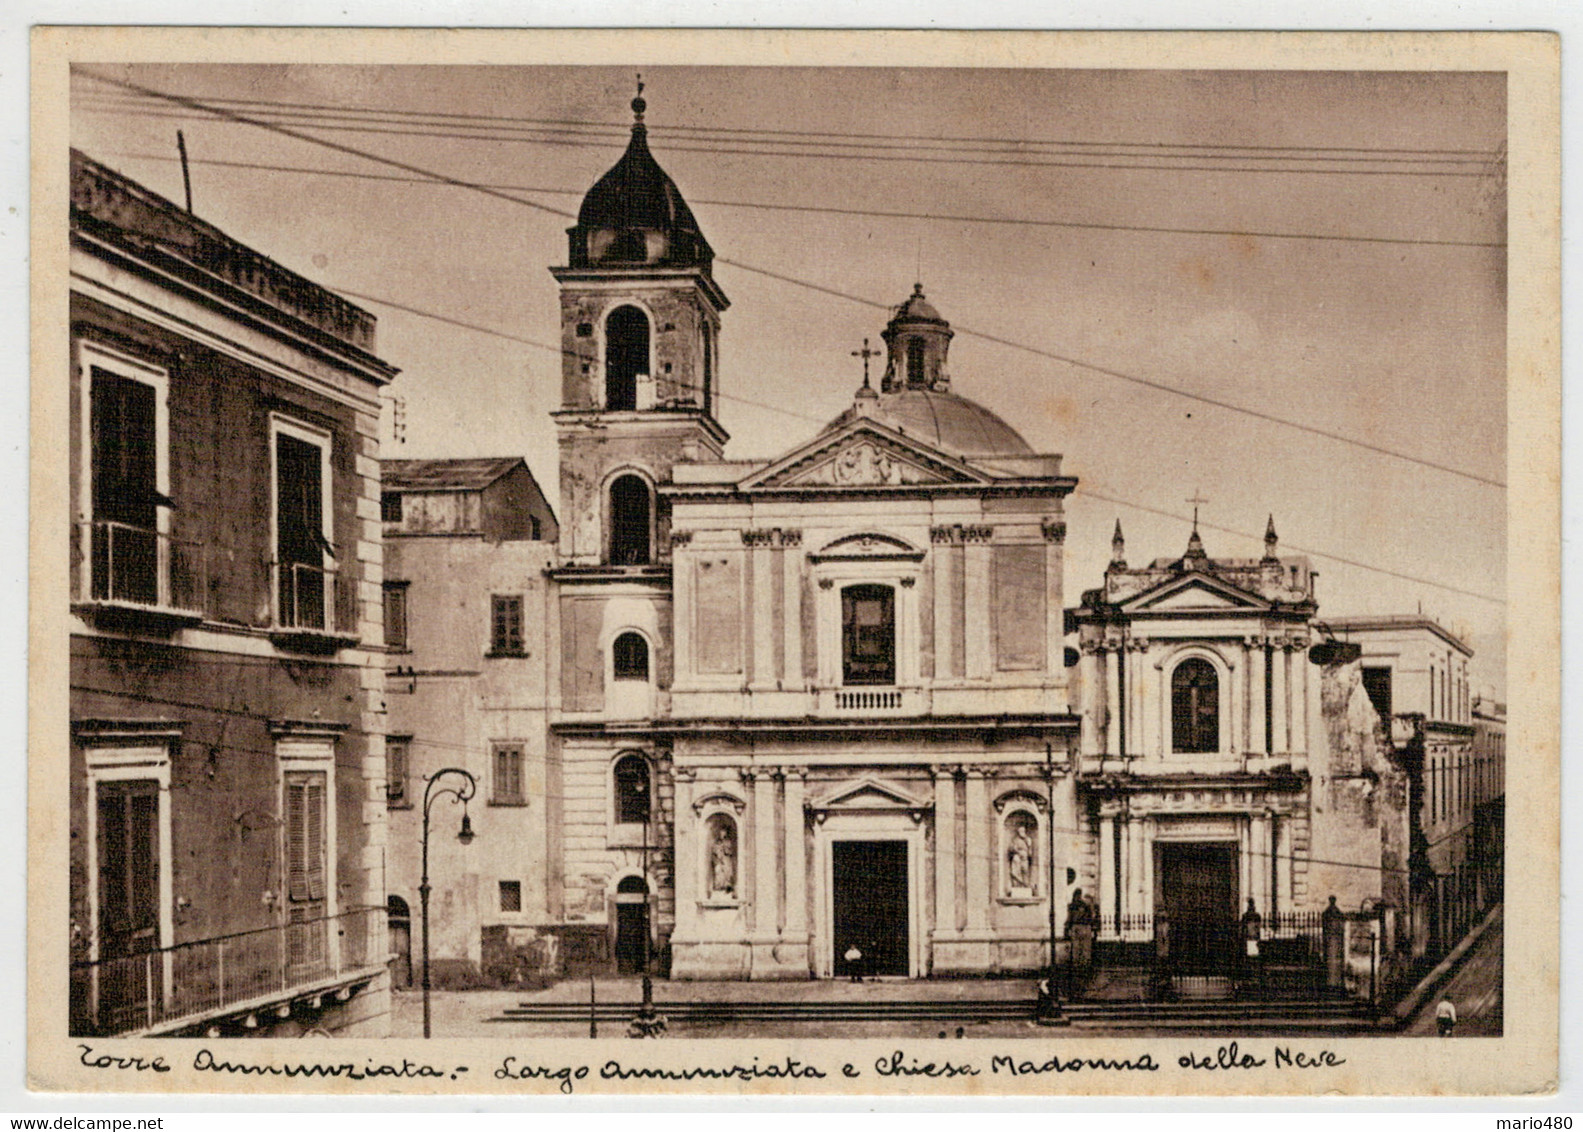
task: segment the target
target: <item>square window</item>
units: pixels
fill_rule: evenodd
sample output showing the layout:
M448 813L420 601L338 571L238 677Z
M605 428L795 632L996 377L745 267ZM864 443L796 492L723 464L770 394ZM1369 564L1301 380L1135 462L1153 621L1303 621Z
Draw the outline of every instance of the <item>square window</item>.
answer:
M522 903L521 882L516 880L500 880L499 885L499 910L503 913L518 913L522 911Z
M495 744L492 751L493 774L491 800L494 804L509 805L523 805L525 800L523 789L523 750L521 744Z
M381 517L383 523L400 523L403 518L403 496L397 492L382 492L381 497Z
M383 588L384 635L387 649L398 651L408 651L407 582L385 582Z
M524 652L523 599L520 595L492 595L491 635L491 653L495 655L521 656Z
M386 742L387 782L387 804L394 807L402 807L410 804L407 794L407 781L409 773L410 746L411 736L388 736Z

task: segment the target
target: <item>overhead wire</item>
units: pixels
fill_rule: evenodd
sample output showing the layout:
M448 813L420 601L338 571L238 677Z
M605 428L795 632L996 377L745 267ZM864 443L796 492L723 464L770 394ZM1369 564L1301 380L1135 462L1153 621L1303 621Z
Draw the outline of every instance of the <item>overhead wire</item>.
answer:
M1444 148L1290 145L1239 145L1232 143L1211 143L1077 139L1000 138L969 135L909 134L900 132L866 133L847 131L792 130L783 128L706 126L678 123L660 127L664 132L711 134L723 133L791 137L868 139L878 141L913 141L1080 147L1113 147L1253 151L1290 151L1370 154L1407 154L1499 159L1503 150ZM331 111L344 114L370 114L404 118L423 118L573 127L625 132L631 122L546 118L377 107L204 96L203 102L216 106ZM130 103L147 104L144 96L105 91L97 97L121 98ZM79 72L96 81L105 81L91 73Z
M1159 225L1136 225L1019 217L998 217L754 201L702 198L694 198L693 204L739 209L929 221L1155 234L1440 247L1505 248L1505 242L1363 235L1340 233L1284 232L1258 229L1183 227ZM189 165L441 187L431 179L338 170L213 159L190 159ZM510 192L529 192L581 197L586 190L491 182L488 187ZM180 156L114 150L106 156L161 162L180 163Z
M894 162L1024 168L1057 168L1144 171L1305 175L1398 176L1478 179L1489 176L1487 170L1445 170L1358 168L1269 167L1253 165L1189 164L1130 163L1119 161L1033 160L1026 157L978 157L959 151L947 156L931 156L915 153L901 154L757 149L711 145L671 144L665 146L667 153L697 153L721 156L781 157L800 159ZM318 121L288 121L299 129L464 141L484 141L580 148L608 148L611 140L547 136L533 137L359 125L340 125ZM184 116L158 110L125 112L152 118L179 118ZM252 119L249 124L261 124L269 119Z
M958 324L956 332L1110 377L1308 433L1503 489L1504 481L1415 456L1329 430L1092 363ZM575 213L492 188L482 183L448 175L255 118L207 106L184 96L158 91L124 80L92 75L97 79L192 109L205 110L265 130L432 179L563 218L575 220ZM863 297L723 256L715 261L758 275L876 309L891 311L894 305Z

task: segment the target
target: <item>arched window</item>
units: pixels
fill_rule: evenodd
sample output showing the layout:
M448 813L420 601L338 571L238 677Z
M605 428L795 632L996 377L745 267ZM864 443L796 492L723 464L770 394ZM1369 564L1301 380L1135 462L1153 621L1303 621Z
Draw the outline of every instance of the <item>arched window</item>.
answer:
M1181 752L1215 752L1219 750L1219 732L1218 679L1212 664L1201 658L1194 657L1183 661L1174 671L1172 677L1172 724L1173 750Z
M887 685L896 683L894 593L890 586L864 584L849 586L842 591L843 643L843 683L850 685Z
M610 563L616 565L645 565L651 561L650 534L650 494L647 484L638 476L629 474L618 477L612 484L610 490Z
M643 756L635 752L621 757L614 766L615 818L617 823L647 824L651 814L649 766Z
M638 375L649 373L649 323L645 314L634 306L621 306L611 313L606 323L605 362L605 408L610 411L626 411L636 409L636 385Z
M925 344L923 340L918 338L911 338L907 344L907 385L920 388L925 382Z
M618 680L648 681L649 676L649 653L647 641L637 632L625 632L616 637L612 645L613 679Z

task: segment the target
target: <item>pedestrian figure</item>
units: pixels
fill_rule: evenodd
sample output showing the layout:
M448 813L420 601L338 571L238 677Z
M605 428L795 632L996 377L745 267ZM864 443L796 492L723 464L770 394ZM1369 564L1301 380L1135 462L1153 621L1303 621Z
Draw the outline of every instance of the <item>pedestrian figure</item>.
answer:
M863 952L855 942L849 946L843 956L849 967L851 981L855 983L862 982L862 970Z
M1457 1020L1456 1008L1450 998L1446 996L1441 999L1436 1010L1436 1020L1439 1036L1445 1038L1452 1036Z

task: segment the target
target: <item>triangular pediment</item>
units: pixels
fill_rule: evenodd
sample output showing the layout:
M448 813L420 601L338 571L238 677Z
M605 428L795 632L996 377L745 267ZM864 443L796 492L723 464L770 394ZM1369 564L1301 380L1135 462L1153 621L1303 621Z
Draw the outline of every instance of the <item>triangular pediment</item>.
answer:
M1256 612L1269 609L1268 601L1209 575L1193 573L1169 581L1135 596L1122 604L1123 609L1132 613L1181 611L1186 612L1215 611L1239 611Z
M928 808L929 802L895 786L870 777L866 777L855 782L841 783L821 797L808 803L808 809L818 811L918 810Z
M823 434L772 462L738 485L743 489L810 489L923 486L988 482L984 476L959 460L878 423L860 418Z

